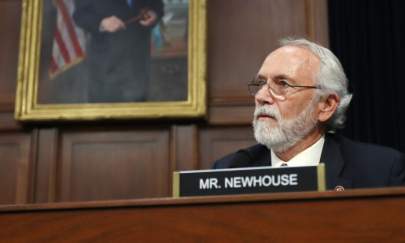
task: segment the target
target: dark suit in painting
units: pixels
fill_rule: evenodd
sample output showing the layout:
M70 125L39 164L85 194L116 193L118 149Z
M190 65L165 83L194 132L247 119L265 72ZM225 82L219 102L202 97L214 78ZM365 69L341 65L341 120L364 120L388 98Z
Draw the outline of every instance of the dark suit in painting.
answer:
M147 99L148 87L148 82L150 70L150 33L152 26L145 27L140 24L139 20L129 23L128 20L140 15L142 10L147 9L154 11L157 15L157 20L163 16L163 4L161 0L132 0L133 4L130 6L126 0L75 0L76 8L74 15L74 19L77 25L85 30L89 35L89 42L87 51L88 55L88 63L91 74L89 88L89 102L126 102L143 101ZM113 33L100 31L100 23L104 18L114 16L126 23L126 28Z
M403 154L393 149L375 145L361 143L352 141L344 137L327 134L320 161L325 164L326 170L327 189L333 189L337 186L342 186L345 188L365 188L394 186L401 186L405 185L405 159ZM265 146L258 144L225 157L215 162L214 169L227 168L265 166L271 166L271 160L270 152Z

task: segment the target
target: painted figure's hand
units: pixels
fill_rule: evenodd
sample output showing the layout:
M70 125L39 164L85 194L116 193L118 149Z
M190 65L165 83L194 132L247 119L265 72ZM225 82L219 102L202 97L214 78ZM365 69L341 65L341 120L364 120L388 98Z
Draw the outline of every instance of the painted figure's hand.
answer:
M108 32L112 33L126 28L126 26L124 22L119 18L118 18L115 16L111 16L103 19L100 24L100 31L104 32Z
M138 22L143 26L148 27L154 24L156 24L155 23L157 19L157 15L155 11L151 10L147 10L143 15L141 20Z

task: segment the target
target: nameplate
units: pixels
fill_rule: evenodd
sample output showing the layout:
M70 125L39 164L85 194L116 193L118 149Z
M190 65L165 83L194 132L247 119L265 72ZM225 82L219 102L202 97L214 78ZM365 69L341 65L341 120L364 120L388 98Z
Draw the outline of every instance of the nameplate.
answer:
M210 170L202 170L174 172L173 179L173 197L195 196L218 195L244 194L259 193L284 192L311 191L325 191L325 167L322 163L317 166L295 167L281 167L277 168L267 167L256 167Z

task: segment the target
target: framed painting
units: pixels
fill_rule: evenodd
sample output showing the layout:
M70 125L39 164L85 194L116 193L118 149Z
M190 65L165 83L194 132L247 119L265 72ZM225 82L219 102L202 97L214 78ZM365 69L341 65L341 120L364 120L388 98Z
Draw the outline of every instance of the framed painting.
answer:
M23 6L15 115L16 119L23 121L123 119L142 119L204 117L206 110L206 0L23 0Z

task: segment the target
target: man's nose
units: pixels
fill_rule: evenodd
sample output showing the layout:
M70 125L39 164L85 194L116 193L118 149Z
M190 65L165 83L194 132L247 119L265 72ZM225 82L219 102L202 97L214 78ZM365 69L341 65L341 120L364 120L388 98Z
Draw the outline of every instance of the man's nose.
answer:
M257 92L255 96L255 100L256 104L264 105L267 104L273 104L274 102L274 98L270 93L268 89L267 85L263 85L261 89Z

